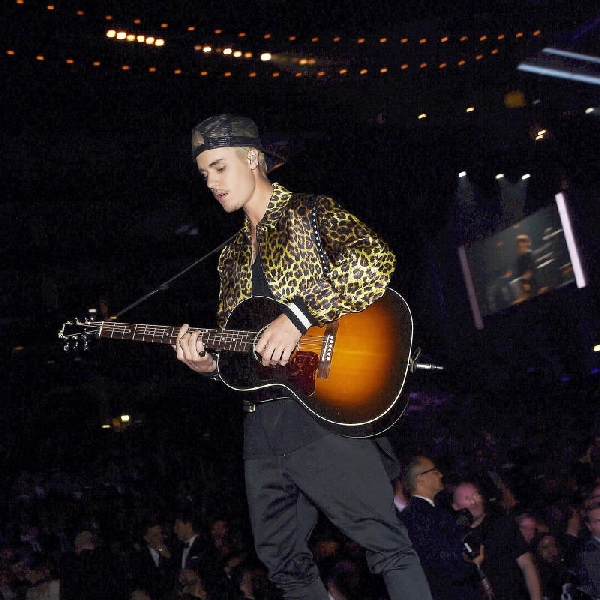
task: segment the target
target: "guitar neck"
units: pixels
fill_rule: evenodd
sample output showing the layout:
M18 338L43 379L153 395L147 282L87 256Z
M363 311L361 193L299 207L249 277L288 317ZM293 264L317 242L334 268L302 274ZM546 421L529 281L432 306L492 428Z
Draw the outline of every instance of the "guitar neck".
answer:
M97 323L99 327L99 337L104 338L126 340L175 345L181 327L144 324L130 324L105 321ZM199 331L203 343L207 348L217 351L225 350L239 352L248 352L253 348L253 344L257 334L251 331L222 330L199 328L188 328L189 333Z

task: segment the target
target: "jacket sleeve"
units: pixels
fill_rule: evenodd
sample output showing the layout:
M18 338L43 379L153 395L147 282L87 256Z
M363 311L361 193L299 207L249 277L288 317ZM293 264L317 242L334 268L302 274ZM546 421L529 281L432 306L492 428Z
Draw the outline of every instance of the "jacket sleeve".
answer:
M388 285L395 266L395 256L389 246L373 231L355 216L341 207L333 199L321 196L314 204L317 226L321 243L329 264L328 273L302 295L300 306L305 307L317 322L322 323L337 319L347 313L361 311L383 295Z

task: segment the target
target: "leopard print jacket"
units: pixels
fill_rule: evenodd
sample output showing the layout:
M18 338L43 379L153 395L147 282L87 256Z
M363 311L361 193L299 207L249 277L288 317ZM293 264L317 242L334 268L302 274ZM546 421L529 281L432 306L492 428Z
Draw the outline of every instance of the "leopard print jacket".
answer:
M322 325L337 319L347 313L361 311L383 295L395 267L395 257L388 245L363 223L328 197L293 193L274 182L274 191L267 210L257 227L257 237L264 274L275 299L287 307L286 312L303 332L312 324ZM250 237L250 224L247 220L234 239L221 253L218 268L221 285L217 318L219 327L224 327L230 314L239 303L252 295L252 255ZM314 220L321 240L315 236Z

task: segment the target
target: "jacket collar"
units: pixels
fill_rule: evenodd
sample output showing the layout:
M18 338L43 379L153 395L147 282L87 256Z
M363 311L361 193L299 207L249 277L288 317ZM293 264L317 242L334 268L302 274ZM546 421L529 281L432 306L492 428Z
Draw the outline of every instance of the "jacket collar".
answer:
M274 182L273 184L273 192L266 211L259 224L265 227L268 227L276 222L280 219L285 208L288 204L291 197L292 197L292 193L278 183ZM249 236L250 230L250 221L246 217L243 229Z

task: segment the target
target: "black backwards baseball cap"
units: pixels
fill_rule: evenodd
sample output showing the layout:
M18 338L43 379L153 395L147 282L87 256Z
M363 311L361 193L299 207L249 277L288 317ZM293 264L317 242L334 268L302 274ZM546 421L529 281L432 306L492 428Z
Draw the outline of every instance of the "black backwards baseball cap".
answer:
M218 148L233 147L253 147L264 153L264 149L256 125L249 117L225 114L221 114L206 119L192 129L192 153L194 159L204 151Z

